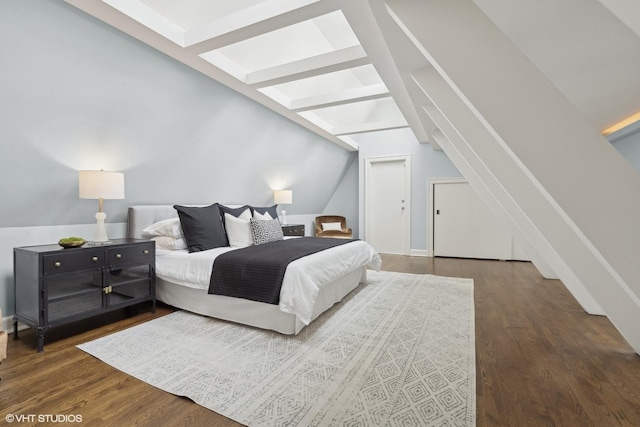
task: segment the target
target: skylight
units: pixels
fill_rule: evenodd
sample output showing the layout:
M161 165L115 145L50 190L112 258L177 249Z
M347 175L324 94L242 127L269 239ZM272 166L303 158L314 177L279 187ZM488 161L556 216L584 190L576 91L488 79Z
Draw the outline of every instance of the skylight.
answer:
M342 3L311 0L65 0L127 32L208 76L213 78L349 150L357 150L357 143L347 135L408 126L389 91L350 24L349 19L358 19L359 28L363 28L361 15L355 15L352 7L340 7ZM375 46L369 45L376 54L380 54Z

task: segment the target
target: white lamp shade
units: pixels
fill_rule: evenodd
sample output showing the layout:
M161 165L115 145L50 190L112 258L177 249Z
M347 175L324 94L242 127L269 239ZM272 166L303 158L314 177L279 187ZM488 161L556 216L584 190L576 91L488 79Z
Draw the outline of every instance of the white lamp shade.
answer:
M124 199L125 195L124 190L124 174L119 172L110 172L99 170L84 170L79 172L79 197L83 199Z
M292 204L292 191L290 190L277 190L275 191L274 192L274 203L279 204Z

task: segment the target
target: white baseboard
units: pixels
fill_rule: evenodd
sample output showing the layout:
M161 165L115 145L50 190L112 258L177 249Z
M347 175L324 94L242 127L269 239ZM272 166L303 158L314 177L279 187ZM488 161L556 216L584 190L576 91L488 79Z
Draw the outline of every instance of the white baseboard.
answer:
M3 317L1 320L1 329L8 333L9 334L13 334L14 331L13 326L13 316L6 316L8 317ZM26 329L28 329L28 326L21 323L18 323L18 330L20 331Z
M431 256L428 250L411 249L410 252L409 256L422 257L429 257Z
M13 331L13 318L12 316L2 317L1 322L0 329L5 331L8 333L12 333Z

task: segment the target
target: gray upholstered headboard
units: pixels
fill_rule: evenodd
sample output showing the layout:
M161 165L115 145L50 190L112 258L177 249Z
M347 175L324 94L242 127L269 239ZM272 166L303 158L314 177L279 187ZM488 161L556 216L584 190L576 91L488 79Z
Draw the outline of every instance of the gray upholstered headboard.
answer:
M137 206L132 206L128 208L127 235L128 238L142 238L142 230L152 224L161 220L178 217L178 214L173 205L141 205ZM237 204L223 204L233 209L244 205ZM203 204L189 204L183 206L208 206Z
M142 238L142 230L148 226L163 219L178 217L177 211L173 207L173 205L149 205L147 206L131 206L128 210L127 237L132 238Z

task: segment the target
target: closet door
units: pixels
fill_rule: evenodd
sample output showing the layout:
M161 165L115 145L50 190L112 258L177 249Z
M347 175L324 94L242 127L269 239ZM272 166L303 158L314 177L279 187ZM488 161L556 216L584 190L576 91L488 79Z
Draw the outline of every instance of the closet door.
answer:
M488 208L467 182L447 182L434 184L433 189L433 217L434 255L439 256L469 258L498 259L506 260L512 259L512 237L496 219Z

